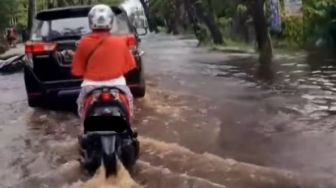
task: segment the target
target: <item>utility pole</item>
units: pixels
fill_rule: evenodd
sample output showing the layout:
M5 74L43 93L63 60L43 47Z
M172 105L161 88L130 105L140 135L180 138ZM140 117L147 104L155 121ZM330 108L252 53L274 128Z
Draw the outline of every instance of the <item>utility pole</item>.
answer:
M35 0L29 0L28 9L28 31L30 32L33 26L33 22L36 10L36 4Z

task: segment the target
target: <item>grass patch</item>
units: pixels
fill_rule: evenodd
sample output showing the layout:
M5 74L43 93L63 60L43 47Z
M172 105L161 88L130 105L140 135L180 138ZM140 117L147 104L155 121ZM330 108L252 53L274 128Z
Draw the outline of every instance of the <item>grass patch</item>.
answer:
M213 50L218 51L226 52L237 53L254 53L255 51L253 47L252 47L248 44L238 41L233 40L228 38L225 39L225 44L221 45L217 45L212 43L206 45L209 47Z

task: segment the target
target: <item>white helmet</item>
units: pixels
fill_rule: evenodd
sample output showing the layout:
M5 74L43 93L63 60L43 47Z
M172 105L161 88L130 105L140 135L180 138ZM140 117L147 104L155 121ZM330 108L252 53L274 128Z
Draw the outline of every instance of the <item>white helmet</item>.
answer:
M95 6L90 10L89 15L88 14L90 28L93 30L98 30L103 29L110 30L112 27L114 18L114 14L110 7L106 5L101 4Z

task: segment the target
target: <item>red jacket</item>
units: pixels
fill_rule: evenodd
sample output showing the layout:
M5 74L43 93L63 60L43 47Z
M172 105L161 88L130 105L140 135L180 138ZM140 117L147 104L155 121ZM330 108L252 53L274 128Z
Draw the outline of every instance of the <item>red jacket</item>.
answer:
M75 53L72 65L72 73L74 76L83 77L86 79L94 81L102 81L117 78L124 75L136 67L135 59L127 44L127 41L125 37L111 35L109 32L94 32L86 36L81 39L78 47ZM93 50L95 50L91 57L88 62L88 57ZM105 41L97 48L97 44L103 40Z

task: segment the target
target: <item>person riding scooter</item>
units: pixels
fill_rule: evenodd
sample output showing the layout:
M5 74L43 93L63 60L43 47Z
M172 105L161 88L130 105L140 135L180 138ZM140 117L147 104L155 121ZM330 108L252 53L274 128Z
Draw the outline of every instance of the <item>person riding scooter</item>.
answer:
M90 11L88 16L89 20L89 25L92 31L91 33L83 37L80 41L77 49L75 52L72 65L72 74L77 77L83 77L83 82L81 85L81 91L77 100L78 108L78 113L82 123L83 123L84 113L83 105L85 96L91 91L97 88L106 86L107 87L114 87L119 89L127 95L129 102L130 115L133 116L133 96L126 82L124 75L136 67L135 60L131 51L130 50L124 37L111 35L110 30L112 29L115 16L113 12L109 6L101 4L93 7Z

